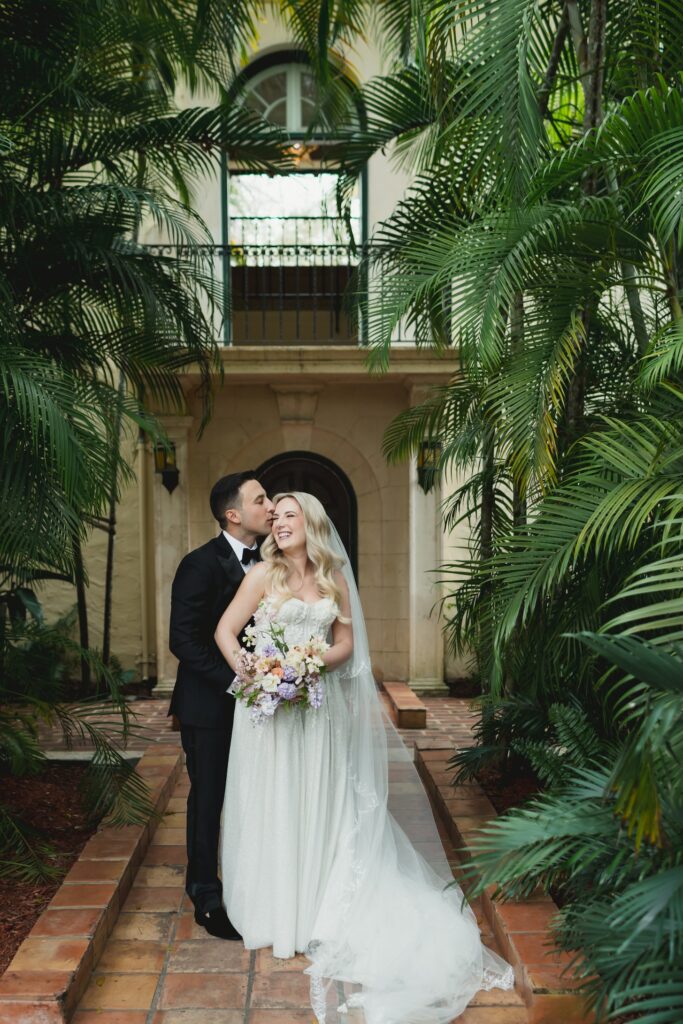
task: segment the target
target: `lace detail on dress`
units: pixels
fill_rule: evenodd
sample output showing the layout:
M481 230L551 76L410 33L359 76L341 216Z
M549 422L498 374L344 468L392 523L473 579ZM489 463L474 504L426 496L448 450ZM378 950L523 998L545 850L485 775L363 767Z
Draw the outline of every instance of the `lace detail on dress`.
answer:
M497 955L492 953L492 951L485 948L484 955L483 978L481 988L487 992L494 989L511 990L514 988L515 980L514 971L512 966L503 962ZM492 963L490 957L494 958Z
M326 1016L326 987L320 977L316 976L312 976L310 984L310 997L312 1009L318 1024L325 1024Z

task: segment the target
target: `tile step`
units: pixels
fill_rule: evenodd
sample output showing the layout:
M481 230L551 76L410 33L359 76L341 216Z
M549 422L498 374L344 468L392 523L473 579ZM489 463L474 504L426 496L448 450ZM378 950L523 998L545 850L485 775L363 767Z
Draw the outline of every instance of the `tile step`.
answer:
M490 889L481 894L482 908L487 922L499 945L502 954L514 967L517 988L526 1006L529 1024L593 1024L594 1016L586 1008L580 995L575 990L578 984L567 969L570 961L569 955L556 948L552 936L552 920L558 909L553 900L541 890L525 901L510 901L503 903L493 900ZM437 816L462 860L467 858L467 837L498 815L479 783L469 782L464 786L453 787L447 763L453 753L452 748L423 750L417 748L415 754L416 764Z
M382 682L382 687L388 699L393 718L398 728L409 729L425 729L427 724L427 708L406 682L386 682Z

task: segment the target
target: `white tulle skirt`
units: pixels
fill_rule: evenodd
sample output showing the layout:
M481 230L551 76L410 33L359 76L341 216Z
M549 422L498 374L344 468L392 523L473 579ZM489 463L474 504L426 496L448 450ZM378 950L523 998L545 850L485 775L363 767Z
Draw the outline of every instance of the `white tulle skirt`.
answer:
M228 916L243 936L246 948L273 947L273 955L282 959L307 950L311 940L335 925L329 918L335 907L334 886L344 878L348 859L343 852L353 827L353 806L347 775L349 719L347 706L335 686L328 686L325 707L318 712L306 713L296 708L278 713L272 720L256 726L251 723L248 710L241 702L236 705L225 797L221 849L223 896Z

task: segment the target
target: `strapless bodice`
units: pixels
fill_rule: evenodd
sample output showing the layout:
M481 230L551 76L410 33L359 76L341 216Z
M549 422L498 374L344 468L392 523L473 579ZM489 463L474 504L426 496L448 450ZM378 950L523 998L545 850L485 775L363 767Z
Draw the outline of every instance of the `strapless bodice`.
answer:
M322 598L314 602L307 602L295 597L288 598L278 606L272 597L267 597L261 601L254 615L254 622L256 629L256 641L255 650L259 653L273 641L268 627L273 623L284 628L286 643L290 645L304 643L314 635L326 637L330 627L339 613L336 603L329 597Z

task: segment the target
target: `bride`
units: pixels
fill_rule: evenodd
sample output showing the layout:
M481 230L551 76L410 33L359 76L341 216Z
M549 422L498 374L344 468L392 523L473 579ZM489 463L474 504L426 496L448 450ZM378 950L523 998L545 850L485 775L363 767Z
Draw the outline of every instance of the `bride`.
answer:
M353 1007L362 1007L367 1024L445 1024L460 1014L480 988L513 987L512 968L481 944L476 921L448 867L428 801L411 758L383 711L374 683L362 610L346 552L320 501L308 493L296 492L275 496L272 532L262 546L263 561L249 572L218 625L215 640L229 664L236 670L241 630L253 615L257 652L263 652L271 641L271 623L283 627L287 644L306 642L314 635L327 636L325 698L320 710L289 708L255 726L244 702L236 705L224 807L221 846L223 896L229 918L242 934L246 948L272 947L274 957L289 958L302 951L310 959L311 1005L320 1024Z

